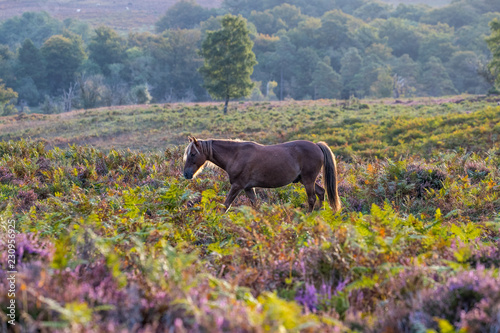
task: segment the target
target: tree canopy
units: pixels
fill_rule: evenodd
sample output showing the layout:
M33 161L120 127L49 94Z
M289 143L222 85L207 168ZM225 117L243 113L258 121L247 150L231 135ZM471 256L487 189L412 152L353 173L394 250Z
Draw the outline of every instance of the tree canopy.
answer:
M66 37L62 35L54 35L47 40L41 48L41 52L47 64L46 68L47 78L47 83L49 88L53 93L60 92L70 84L75 78L75 73L85 58L86 54L83 48L83 43L80 37L73 35Z
M497 19L492 21L490 25L492 32L491 36L486 40L493 56L492 60L489 64L489 68L494 76L495 80L497 86L500 87L500 20Z
M96 106L133 103L137 98L137 92L150 94L153 102L196 101L225 98L214 95L215 83L223 80L210 79L206 70L211 65L203 60L209 51L201 49L203 42L208 43L213 32L224 31L222 23L224 14L230 12L240 16L245 23L247 42L241 49L249 48L255 57L249 59L242 79L230 76L240 84L240 92L230 92L230 98L266 98L269 82L277 82L276 97L283 99L374 97L389 96L392 88L392 97L434 96L443 94L495 92L492 88L500 73L498 49L500 10L498 1L458 0L439 8L422 5L404 5L392 6L367 0L292 0L285 2L270 0L224 0L220 8L212 9L201 6L192 0L183 0L171 6L156 24L156 32L123 32L104 25L93 29L86 23L75 19L58 20L45 13L28 13L0 22L0 76L6 86L19 93L19 98L33 107L63 100L65 91L79 78L87 85L76 90L75 106L83 107L85 96L78 91L92 89L99 96L92 104ZM219 67L226 63L232 66L231 56L221 57ZM212 55L223 52L223 48L215 48ZM245 97L253 89L252 97Z
M213 98L225 100L224 113L227 113L227 106L229 99L247 96L250 94L254 85L250 77L253 72L253 68L257 63L255 59L255 55L252 50L253 44L250 38L247 26L246 21L243 17L229 14L220 19L222 27L220 30L207 32L206 37L202 44L201 54L204 58L204 65L199 69L204 79L205 86Z

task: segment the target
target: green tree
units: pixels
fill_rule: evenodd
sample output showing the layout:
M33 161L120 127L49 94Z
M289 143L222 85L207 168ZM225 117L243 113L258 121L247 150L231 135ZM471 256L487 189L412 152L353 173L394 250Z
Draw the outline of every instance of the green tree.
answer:
M45 66L41 52L30 39L26 39L18 50L17 67L17 74L18 80L16 83L15 89L19 94L20 99L26 100L29 105L35 105L39 103L41 95L40 93L40 89L44 88L45 82Z
M256 26L259 33L271 35L277 31L275 27L275 17L271 14L269 10L262 12L252 11L248 21L252 22Z
M307 100L308 99L312 99L314 95L314 88L312 84L313 78L313 74L316 68L316 64L321 61L315 50L309 47L307 48L302 48L298 49L292 69L293 71L293 79L291 82L291 87L294 98Z
M108 27L102 26L95 29L95 34L92 38L88 47L89 51L89 58L98 65L100 66L102 73L106 76L110 74L109 64L120 63L124 60L126 45L126 41L122 38L112 29Z
M430 9L430 7L421 4L415 5L411 4L407 5L402 3L401 2L391 14L391 16L396 18L405 19L411 21L419 22L422 16L424 16Z
M488 88L488 83L479 74L479 70L482 60L473 51L461 51L453 54L446 66L448 69L449 75L455 87L459 93L483 94L487 92Z
M198 69L202 64L203 61L197 52L199 44L201 40L201 32L198 30L168 30L163 35L160 43L154 46L153 52L155 71L152 82L155 87L154 96L160 99L165 98L168 100L179 100L184 98L188 91L192 91L195 95L200 96L205 93L201 86L202 82Z
M321 19L312 17L307 18L307 19L300 22L297 27L289 31L287 35L292 43L298 48L304 48L308 47L315 46L321 41L320 30L322 26Z
M400 95L407 97L412 96L417 89L418 85L418 80L420 72L420 68L419 64L412 59L408 54L406 54L394 60L392 66L392 72L394 73L397 85L394 87L396 90L395 97L400 97Z
M301 10L295 6L287 3L283 3L282 5L274 7L270 12L273 17L278 21L279 21L284 28L289 29L296 27L300 21L304 20L306 17L301 14Z
M46 40L53 35L61 33L62 29L62 23L59 21L53 18L46 12L25 12L21 17L17 16L2 22L0 26L0 44L7 44L12 47L18 46L26 39L31 39L35 45L40 46Z
M313 73L312 85L314 88L315 98L325 98L329 99L334 98L339 98L342 86L341 80L341 76L333 70L333 68L329 65L328 61L321 61L317 63L315 71Z
M200 22L204 21L216 14L215 10L202 7L193 0L181 0L176 3L167 10L164 16L161 17L160 20L155 23L155 30L159 33L169 29L190 29L194 28L200 24Z
M342 77L343 85L342 98L347 99L351 97L352 95L356 96L358 95L358 91L362 85L362 79L360 76L361 72L360 71L363 65L363 60L359 53L359 50L356 48L349 48L342 58L341 61L341 66L340 73Z
M426 95L431 96L436 96L453 95L457 93L457 92L447 72L440 59L436 57L432 57L423 65L423 72L421 78L421 82L423 86L423 91Z
M75 79L75 74L77 70L82 63L86 56L81 38L76 37L71 35L67 37L60 35L54 35L45 42L41 48L41 52L46 64L47 81L49 89L53 93L61 92L65 88Z
M466 4L462 3L454 3L444 7L434 9L421 18L422 22L431 24L436 25L439 23L445 23L452 27L457 28L467 25L474 25L480 19L480 15L477 13L476 4Z
M332 46L336 48L346 48L353 45L352 37L349 31L349 26L354 26L358 23L355 22L353 17L346 14L338 10L334 10L326 13L321 18L321 27L318 29L319 41L322 46Z
M16 99L18 96L18 94L10 88L6 88L1 79L0 80L0 114L4 115L8 115L12 113L14 109L13 105L9 104L9 103L12 99Z
M486 39L488 46L492 54L492 59L488 66L489 69L495 78L495 80L497 87L500 87L500 20L496 19L490 23L491 35Z
M42 95L41 95L37 86L32 78L28 76L29 77L24 77L19 79L16 83L16 91L19 95L19 99L26 101L28 105L32 106L33 105L38 105L41 100Z
M211 31L207 32L206 39L202 42L201 54L204 58L204 65L199 69L204 79L205 86L212 97L225 100L224 114L227 114L228 99L249 96L255 84L251 81L250 77L253 72L253 67L257 64L255 56L252 50L253 44L250 38L245 18L239 16L235 16L228 14L221 19L222 29L215 31Z
M370 90L373 97L380 98L384 98L391 97L393 90L393 84L394 86L393 78L390 72L390 68L380 68L377 72L377 80L371 85Z
M397 57L407 54L414 60L417 60L419 56L420 41L421 37L418 33L416 28L408 21L392 18L390 18L382 23L379 30L379 36L382 38L387 38L387 44L393 51L393 55Z
M443 63L448 61L453 53L456 51L456 47L453 44L453 35L452 30L448 30L447 25L441 25L437 27L444 27L443 31L431 31L424 37L422 39L420 43L419 54L419 61L424 63L425 62L432 57L436 57L440 59Z
M360 18L368 22L373 20L379 18L387 19L392 9L392 6L381 2L368 2L363 5L354 11L353 16Z
M14 53L10 51L10 48L6 45L0 44L0 78L2 78L7 85L11 86L15 86L16 75L16 71L15 67L16 58Z

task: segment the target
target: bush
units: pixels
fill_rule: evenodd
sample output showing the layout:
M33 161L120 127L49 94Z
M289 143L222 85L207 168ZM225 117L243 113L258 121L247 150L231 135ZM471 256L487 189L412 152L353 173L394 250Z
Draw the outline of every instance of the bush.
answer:
M135 104L149 104L152 99L152 98L149 92L149 88L147 84L142 84L144 85L139 85L132 88L130 93L131 97L131 99L134 103Z

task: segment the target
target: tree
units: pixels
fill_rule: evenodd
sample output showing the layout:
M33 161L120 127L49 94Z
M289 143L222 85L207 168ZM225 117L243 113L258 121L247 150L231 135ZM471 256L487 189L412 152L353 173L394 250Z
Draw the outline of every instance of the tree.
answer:
M446 66L448 69L449 75L455 87L459 93L483 94L491 87L479 73L482 62L481 58L472 51L461 51L453 54Z
M58 92L62 93L62 89L66 88L74 80L76 71L82 63L86 56L81 38L73 36L66 37L61 35L54 35L47 40L42 46L41 51L46 64L47 81L49 89L54 93Z
M16 73L15 64L16 58L14 53L10 51L9 46L0 44L0 76L7 85L11 86L15 86L16 77Z
M185 94L190 90L197 96L202 96L205 92L201 85L201 78L198 69L201 65L203 61L197 52L198 46L201 40L201 34L199 30L168 30L154 46L152 50L155 72L152 76L152 80L148 81L154 88L153 94L157 99L177 100L184 98Z
M168 9L163 17L161 17L159 21L155 23L155 30L159 33L169 29L192 29L199 25L200 22L207 20L211 16L216 14L215 10L205 8L196 3L194 0L180 0Z
M19 79L16 85L16 90L19 94L21 99L27 101L29 105L34 105L38 104L41 95L40 95L39 90L44 87L45 75L45 65L40 51L30 39L26 39L18 50L17 69L17 75Z
M18 52L18 62L19 66L18 70L18 74L23 77L31 77L35 83L40 84L44 77L45 76L44 69L43 59L39 49L38 49L30 39L26 39L23 43L21 47Z
M357 96L359 90L362 85L363 80L360 76L360 70L363 65L363 60L359 53L358 49L354 48L349 48L342 58L341 61L341 66L340 73L342 77L343 84L342 99L349 99L352 95Z
M88 47L89 51L89 58L100 66L102 73L106 76L110 74L109 65L122 62L124 58L126 46L126 41L122 38L112 29L108 27L102 26L95 29L95 34L91 39L91 41Z
M222 29L215 31L211 31L207 32L206 39L202 42L201 54L204 58L204 65L199 69L204 79L205 87L213 98L225 100L224 114L227 114L228 99L248 96L251 92L254 85L250 78L253 71L253 67L257 64L255 56L252 50L253 44L249 36L249 31L247 27L246 20L242 17L229 14L221 19Z
M407 54L414 60L418 60L419 56L420 37L416 29L410 22L399 19L391 18L383 22L379 30L379 36L382 38L387 38L387 44L393 51L393 55L397 57Z
M439 23L445 23L452 27L457 28L467 25L474 25L480 20L480 16L477 12L476 8L476 4L466 4L462 3L456 3L440 8L433 9L432 11L428 12L428 14L422 17L421 22L436 25Z
M412 59L407 53L399 58L395 59L391 65L394 76L394 98L404 97L408 97L412 96L417 89L418 84L417 80L419 76L420 72L420 68L419 64Z
M21 44L26 39L31 39L35 45L39 46L46 40L53 35L61 33L62 27L62 23L56 19L52 18L47 12L25 12L21 17L17 16L2 22L0 26L0 44L7 44L12 47Z
M377 18L381 18L386 19L388 18L389 14L392 10L392 6L381 2L368 2L363 5L354 11L353 16L360 18L367 22L371 21Z
M421 78L421 82L423 86L423 91L426 95L431 96L436 96L453 95L457 93L457 92L447 72L440 59L436 57L432 57L423 65L423 72Z
M422 16L424 16L430 9L430 7L425 5L420 4L416 5L411 4L407 5L402 3L401 2L391 14L391 16L396 18L405 19L411 21L419 22Z
M453 35L452 31L430 31L427 35L423 37L420 43L419 54L418 60L423 63L427 61L432 57L437 57L444 63L448 61L453 53L456 51L456 47L453 44Z
M0 80L0 110L2 115L8 115L12 113L14 109L13 105L9 104L10 101L17 98L18 96L19 95L10 88L6 88L1 79Z
M377 80L370 86L370 91L373 96L377 98L386 98L391 96L393 92L394 84L394 79L390 72L390 68L379 68L377 72Z
M321 61L317 63L316 68L312 76L313 78L312 83L311 83L314 88L315 98L339 98L342 85L341 80L341 76L333 70L333 68L329 65L327 61Z
M104 83L104 77L100 74L95 76L86 77L82 75L78 77L77 82L80 92L80 97L83 108L86 109L94 108L98 106L107 94L108 89Z
M321 61L315 50L309 47L307 48L302 48L298 49L292 69L294 78L291 83L293 96L298 99L312 99L314 95L313 76L317 63Z
M496 81L497 86L500 86L500 20L496 19L490 23L491 32L492 30L491 36L486 39L489 48L492 54L492 59L488 66L489 69L495 78L495 83Z

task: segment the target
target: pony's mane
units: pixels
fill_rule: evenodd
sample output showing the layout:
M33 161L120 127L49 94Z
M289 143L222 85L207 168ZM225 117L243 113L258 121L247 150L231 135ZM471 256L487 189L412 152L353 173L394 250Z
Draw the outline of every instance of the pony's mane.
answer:
M198 153L203 153L206 157L207 155L207 159L212 159L214 151L213 146L213 142L215 141L226 142L250 142L238 139L209 139L207 140L197 140L201 147L201 151L197 148L194 142L190 142L188 146L186 148L183 157L183 161L185 162L187 158L187 157L191 152L193 148Z
M213 169L220 168L209 160L213 159L213 155L214 151L212 143L213 143L213 140L196 140L200 144L201 150L193 143L195 142L190 142L186 148L183 157L183 161L185 162L189 153L190 155L193 148L197 153L203 153L207 158L207 160L201 168L197 171L195 175L199 174L202 170L206 167Z
M198 153L203 153L207 158L208 159L212 159L213 157L213 153L212 140L198 140L196 141L200 144L201 150L201 152L197 147L194 142L190 142L188 146L186 148L183 157L184 162L186 161L187 157L191 153L193 149Z

